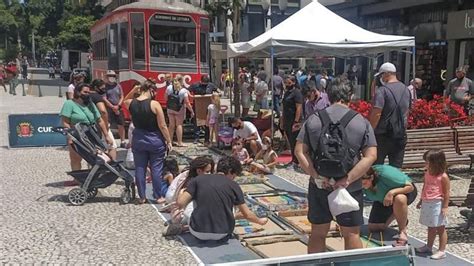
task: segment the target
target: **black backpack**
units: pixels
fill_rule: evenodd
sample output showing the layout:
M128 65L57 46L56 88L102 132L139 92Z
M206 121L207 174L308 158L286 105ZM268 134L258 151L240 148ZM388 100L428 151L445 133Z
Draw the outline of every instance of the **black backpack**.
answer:
M317 111L321 122L321 134L319 138L317 151L313 151L313 161L315 169L319 175L337 180L346 176L349 171L353 168L354 160L356 156L356 151L349 146L347 135L346 128L349 123L358 113L353 110L349 110L339 121L333 122L330 118L326 110Z
M386 120L386 131L385 135L393 139L402 139L404 138L406 134L406 130L404 122L404 119L399 103L408 89L402 93L399 100L396 99L395 96L391 90L387 86L387 89L391 94L394 99L396 105L394 109L391 111Z
M179 92L180 91L175 91L173 87L173 91L172 93L168 95L167 102L167 109L179 112L181 110L182 106L182 102L180 101Z

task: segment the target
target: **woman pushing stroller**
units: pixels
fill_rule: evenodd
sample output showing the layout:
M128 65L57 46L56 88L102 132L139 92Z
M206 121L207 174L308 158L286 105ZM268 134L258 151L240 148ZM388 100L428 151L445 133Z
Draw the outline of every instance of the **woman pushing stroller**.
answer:
M103 136L106 136L106 142L111 146L114 140L109 136L107 128L97 108L90 99L89 94L92 86L83 83L76 86L74 90L73 99L66 101L61 109L60 116L62 117L63 127L70 128L79 123L90 125L98 124ZM82 157L71 147L72 143L72 139L68 139L69 150L71 167L72 171L81 170L81 165Z

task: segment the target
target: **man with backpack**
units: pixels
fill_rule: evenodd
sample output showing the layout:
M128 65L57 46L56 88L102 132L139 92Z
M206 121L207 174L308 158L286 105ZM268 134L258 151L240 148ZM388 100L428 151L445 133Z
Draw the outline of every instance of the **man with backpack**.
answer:
M381 86L377 87L369 120L374 130L377 142L377 159L376 164L384 164L385 159L388 155L389 164L398 168L402 168L407 137L406 136L407 115L410 108L411 100L410 92L406 86L396 78L396 68L392 63L386 62L380 67L379 71L375 76L380 79Z
M306 121L298 134L295 152L301 167L310 177L308 196L309 209L308 218L312 225L312 230L307 253L325 252L326 248L326 238L333 216L329 208L328 195L337 188L346 188L349 193L357 202L359 206L358 210L340 214L336 216L336 220L340 227L344 239L345 249L363 248L360 238L360 227L363 223L363 196L361 178L376 160L377 146L373 130L368 121L359 114L348 107L353 91L350 85L337 80L328 89L328 95L331 105L325 109L312 114Z

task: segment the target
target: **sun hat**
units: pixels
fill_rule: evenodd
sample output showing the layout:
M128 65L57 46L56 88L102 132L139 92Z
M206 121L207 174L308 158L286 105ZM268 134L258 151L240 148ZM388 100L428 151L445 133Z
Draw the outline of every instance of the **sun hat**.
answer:
M106 75L107 76L116 76L116 72L112 70L107 70Z

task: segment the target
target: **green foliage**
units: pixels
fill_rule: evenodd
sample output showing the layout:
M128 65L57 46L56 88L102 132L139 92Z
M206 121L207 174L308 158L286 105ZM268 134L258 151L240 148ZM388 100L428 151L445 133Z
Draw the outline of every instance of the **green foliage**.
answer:
M45 54L58 48L87 50L89 47L89 26L97 19L101 18L104 12L104 8L99 4L100 0L4 0L0 0L0 40L3 44L6 38L9 47L17 46L17 39L20 39L24 52L31 51L32 34L34 31L37 50L38 54Z
M90 46L90 28L96 20L91 16L72 16L65 20L63 25L61 27L61 31L58 37L58 41L65 47L72 49L83 50L87 50Z

